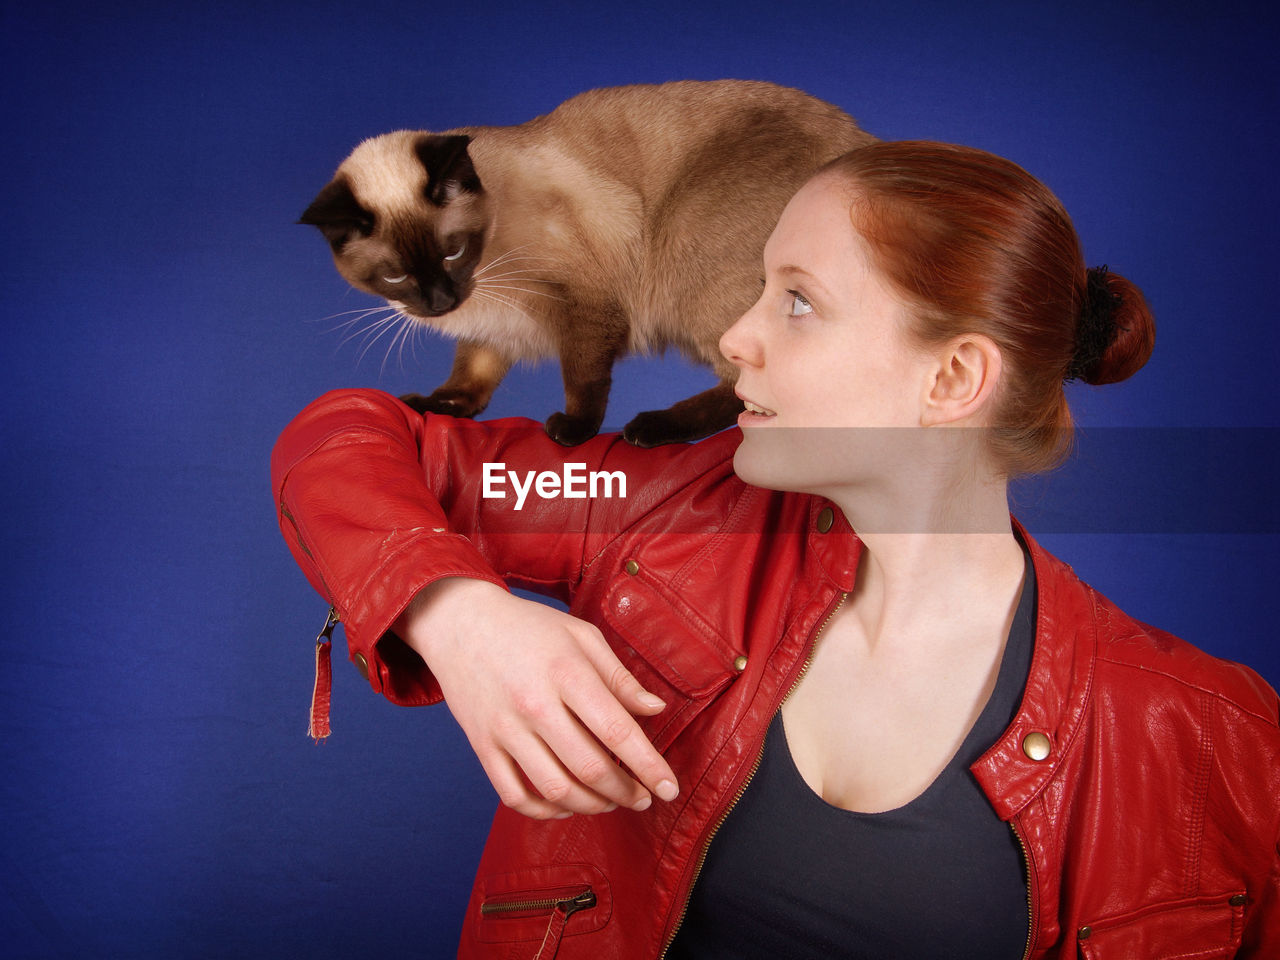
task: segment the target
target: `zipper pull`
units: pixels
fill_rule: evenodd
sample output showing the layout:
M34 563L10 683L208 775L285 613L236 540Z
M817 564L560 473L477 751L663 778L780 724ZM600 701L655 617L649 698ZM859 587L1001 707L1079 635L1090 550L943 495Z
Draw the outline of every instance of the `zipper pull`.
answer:
M574 897L556 901L548 927L534 960L554 960L558 950L568 918L579 910L595 906L598 898L589 887L586 891Z
M333 632L337 624L341 622L335 607L331 605L328 611L325 623L316 639L317 644L331 642Z
M566 918L579 911L596 905L597 899L593 890L589 889L574 897L558 901L555 906L557 910L561 910Z
M329 718L331 699L332 677L331 658L332 634L340 619L334 606L330 606L325 623L315 640L315 677L310 712L308 734L317 744L330 735L331 731Z

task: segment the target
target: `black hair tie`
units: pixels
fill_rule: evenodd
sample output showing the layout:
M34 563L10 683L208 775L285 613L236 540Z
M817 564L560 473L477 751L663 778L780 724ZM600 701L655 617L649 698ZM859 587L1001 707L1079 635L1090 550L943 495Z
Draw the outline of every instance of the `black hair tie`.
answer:
M1085 379L1093 372L1117 336L1116 313L1122 298L1110 289L1108 281L1108 267L1104 265L1087 269L1085 298L1077 322L1076 346L1073 357L1064 380Z

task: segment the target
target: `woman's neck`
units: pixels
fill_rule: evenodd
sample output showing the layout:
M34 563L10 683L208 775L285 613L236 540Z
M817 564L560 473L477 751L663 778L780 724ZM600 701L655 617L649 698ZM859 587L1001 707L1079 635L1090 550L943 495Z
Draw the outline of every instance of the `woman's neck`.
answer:
M916 627L976 618L1002 617L1016 597L1022 580L1024 563L1021 547L1014 536L1008 509L1006 480L972 473L950 476L945 483L932 482L926 477L908 477L883 490L831 491L827 496L840 506L864 545L854 592L855 606L870 640L887 633L898 635L917 635Z

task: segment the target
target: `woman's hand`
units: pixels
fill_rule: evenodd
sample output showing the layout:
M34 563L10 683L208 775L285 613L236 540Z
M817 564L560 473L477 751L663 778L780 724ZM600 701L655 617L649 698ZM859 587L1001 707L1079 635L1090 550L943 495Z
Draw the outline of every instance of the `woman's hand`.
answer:
M423 657L439 682L450 710L464 731L503 804L527 816L542 819L605 812L619 806L643 811L652 803L651 791L665 801L675 798L678 787L670 767L642 733L632 714L656 715L666 704L643 688L614 655L595 626L540 603L521 599L486 581L455 577L439 580L420 591L392 629Z

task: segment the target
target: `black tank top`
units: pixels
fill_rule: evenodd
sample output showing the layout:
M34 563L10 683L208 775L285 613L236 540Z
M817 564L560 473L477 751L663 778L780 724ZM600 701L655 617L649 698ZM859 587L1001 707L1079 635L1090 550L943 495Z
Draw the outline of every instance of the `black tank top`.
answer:
M746 960L750 958L834 960L966 960L1017 960L1024 955L1030 922L1024 864L1011 827L998 818L967 768L1002 735L1016 714L1031 663L1036 609L1034 569L1026 556L1024 584L992 695L954 758L925 792L901 808L874 814L847 811L828 804L805 783L792 761L779 711L769 727L760 765L748 788L714 837L676 938L668 953L669 960Z

